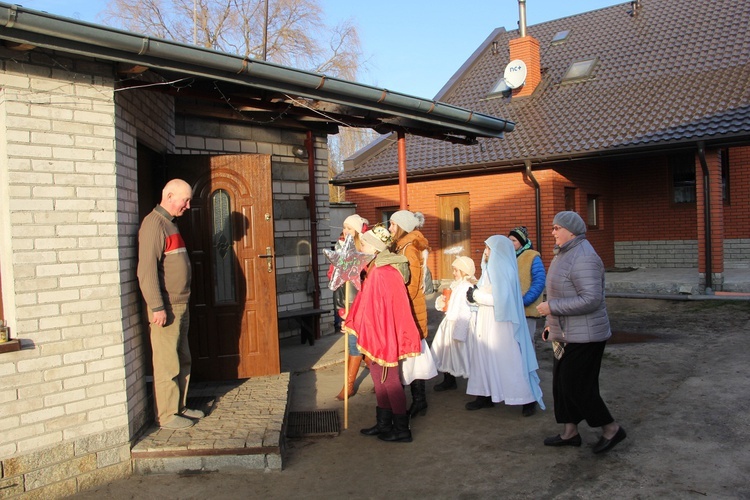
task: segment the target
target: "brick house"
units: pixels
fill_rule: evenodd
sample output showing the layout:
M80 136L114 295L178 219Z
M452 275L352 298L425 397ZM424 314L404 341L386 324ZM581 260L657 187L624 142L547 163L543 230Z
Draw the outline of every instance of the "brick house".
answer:
M482 139L468 148L416 137L407 144L408 208L426 214L425 234L433 247L430 264L435 279L450 279L450 257L443 250L459 245L477 261L487 236L506 233L516 225L526 225L547 266L552 256L551 220L557 211L577 210L589 224L588 237L609 268L696 268L701 288L722 291L725 274L736 268L747 268L750 260L750 62L750 11L746 3L729 0L639 0L525 27L525 2L518 3L521 22L518 30L495 29L438 94L436 99L514 121L517 128L502 139ZM357 211L371 220L385 218L400 205L396 182L396 147L389 138L381 138L346 161L345 171L331 182L346 187L346 200L357 204ZM520 66L522 60L526 76L521 86L513 74Z
M190 214L179 220L194 268L190 334L194 379L245 379L279 372L278 334L288 328L278 313L310 308L332 309L331 291L324 287L327 265L318 255L329 243L327 135L337 133L339 124L375 128L385 133L406 127L429 136L473 141L478 136L501 136L513 123L463 109L334 78L135 34L0 3L0 242L0 318L10 325L12 342L0 344L0 497L33 492L37 497L61 497L131 473L130 445L152 420L149 377L151 361L136 273L138 224L159 201L162 185L173 176L187 179L195 187Z

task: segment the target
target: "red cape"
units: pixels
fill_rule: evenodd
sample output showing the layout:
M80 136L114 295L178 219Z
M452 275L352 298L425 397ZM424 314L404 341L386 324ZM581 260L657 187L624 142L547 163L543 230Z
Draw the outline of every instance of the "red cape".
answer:
M409 298L400 272L390 265L372 267L363 283L362 289L356 297L343 326L358 337L357 346L360 351L379 365L386 366L397 366L400 359L419 355L421 351L421 336L412 314Z

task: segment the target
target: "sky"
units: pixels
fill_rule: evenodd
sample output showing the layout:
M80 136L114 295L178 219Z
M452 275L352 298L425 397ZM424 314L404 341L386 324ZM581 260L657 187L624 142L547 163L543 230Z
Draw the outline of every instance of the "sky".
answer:
M491 33L496 28L503 27L507 30L518 29L518 0L319 0L327 24L332 25L349 18L358 28L367 69L358 78L361 83L423 98L432 98ZM527 22L529 26L543 22L627 2L622 0L526 0ZM27 8L93 23L101 23L99 16L107 4L107 0L25 0L22 5Z

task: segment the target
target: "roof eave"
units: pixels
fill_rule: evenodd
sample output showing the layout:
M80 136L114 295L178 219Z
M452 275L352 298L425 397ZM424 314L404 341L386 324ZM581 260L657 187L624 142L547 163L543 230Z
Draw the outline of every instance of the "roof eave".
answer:
M514 128L513 122L468 110L437 101L424 99L358 83L203 48L155 38L30 10L17 5L0 3L0 38L55 50L63 50L81 55L175 71L198 77L213 78L271 91L350 106L402 119L414 125L406 132L448 140L459 138L459 142L472 142L478 137L500 137ZM399 123L384 125L391 130L401 129Z

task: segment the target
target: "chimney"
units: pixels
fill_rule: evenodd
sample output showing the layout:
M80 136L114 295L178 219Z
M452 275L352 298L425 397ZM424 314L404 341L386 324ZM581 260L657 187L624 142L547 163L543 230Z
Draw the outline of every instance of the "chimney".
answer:
M540 46L539 41L532 37L527 35L526 30L526 0L518 0L519 8L519 28L520 38L510 40L509 44L510 56L510 61L518 59L522 60L525 64L527 69L527 76L524 85L512 91L512 97L519 97L531 95L541 81L541 67Z

